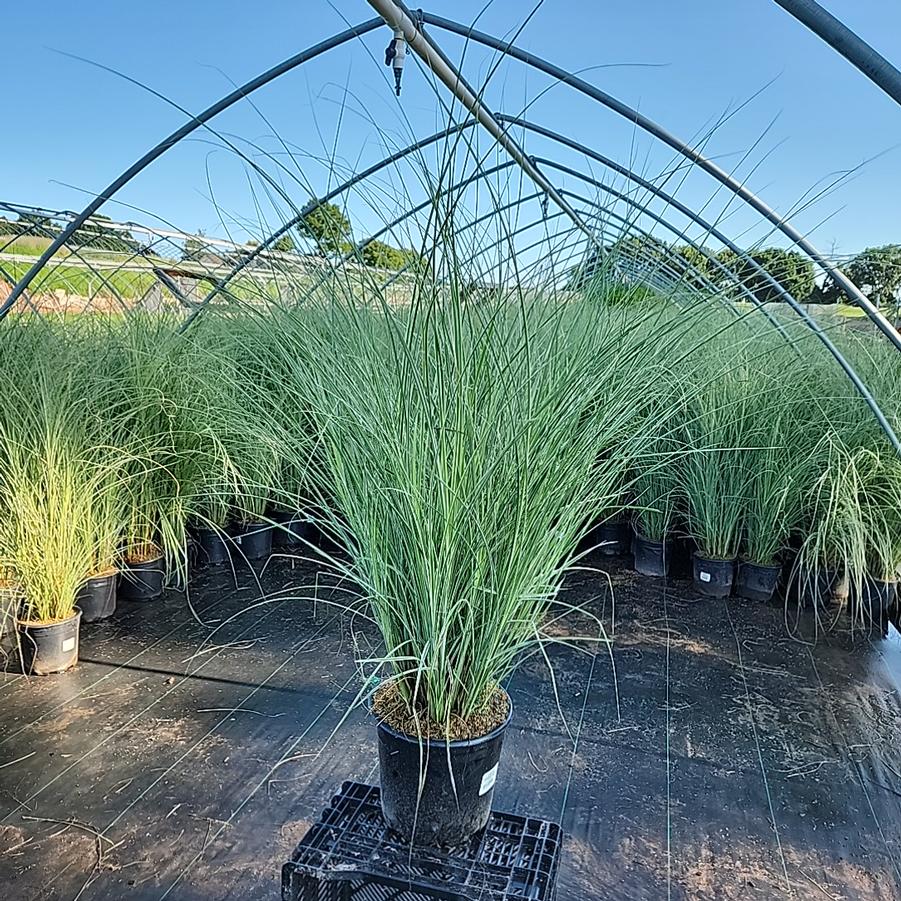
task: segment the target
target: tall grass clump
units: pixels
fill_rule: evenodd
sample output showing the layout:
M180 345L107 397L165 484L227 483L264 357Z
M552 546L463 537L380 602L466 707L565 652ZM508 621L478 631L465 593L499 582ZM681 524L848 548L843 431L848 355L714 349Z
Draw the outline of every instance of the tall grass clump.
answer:
M29 622L53 623L72 616L79 587L90 577L114 572L125 513L125 457L111 442L107 422L95 414L106 403L91 372L93 361L89 343L82 345L73 334L62 333L54 323L31 318L9 324L3 335L18 367L27 359L28 367L6 380L5 401L0 420L0 569L22 594L21 618Z
M165 314L134 314L108 327L106 363L99 377L110 397L108 411L114 444L127 455L128 520L121 536L124 562L137 563L164 557L171 572L183 582L187 575L188 521L193 500L197 497L212 466L197 433L218 416L216 404L200 409L199 398L211 396L199 386L222 384L228 374L218 372L199 346L183 338L177 331L177 321Z
M514 291L496 290L467 303L455 265L441 282L425 278L410 309L366 308L338 292L314 329L294 332L280 347L291 359L310 361L293 383L307 400L320 450L317 475L326 514L351 553L342 571L360 586L385 646L366 660L389 675L402 705L407 730L432 737L467 735L467 723L480 715L520 655L546 641L542 625L559 596L562 573L576 556L576 545L597 513L617 501L624 478L650 430L640 414L644 382L632 373L645 366L645 341L632 338L627 315L601 308L562 304L550 293L527 300Z
M700 555L708 559L729 560L737 556L741 545L747 475L743 455L748 446L748 429L749 402L747 373L730 364L715 380L709 379L694 394L686 405L686 451L682 464L683 489L688 532L697 544Z

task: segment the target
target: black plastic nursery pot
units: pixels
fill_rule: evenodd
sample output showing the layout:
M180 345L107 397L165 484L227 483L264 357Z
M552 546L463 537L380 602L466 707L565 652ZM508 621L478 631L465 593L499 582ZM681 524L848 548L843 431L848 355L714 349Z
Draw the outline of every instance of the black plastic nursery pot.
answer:
M318 530L315 525L303 511L278 511L272 513L271 518L276 525L272 532L272 546L280 548L292 548L305 545L307 542L312 543L316 540Z
M671 537L672 552L668 564L668 575L673 578L691 579L693 575L693 556L697 548L695 541L687 535L677 535Z
M14 589L0 585L0 638L7 634L16 631L16 621L19 605L21 601L20 595Z
M231 541L236 548L239 556L247 560L257 560L270 556L272 550L273 536L273 528L270 524L263 522L254 522L237 525L231 530Z
M739 561L736 577L735 590L738 596L754 601L767 602L771 600L774 595L779 584L782 570L781 565L766 565L758 564L748 561Z
M825 567L812 571L805 569L799 569L795 576L799 602L804 606L825 609L848 598L848 583L841 569Z
M64 672L76 664L78 658L81 611L76 610L74 614L66 619L55 623L40 623L25 621L18 621L19 643L22 658L23 670L26 675L47 675Z
M656 541L637 533L633 537L632 547L634 560L634 571L644 575L654 577L664 577L669 574L674 546L672 540Z
M132 601L149 601L157 598L162 594L165 576L164 558L160 556L146 561L127 562L120 571L118 585L118 596L122 599Z
M104 620L112 616L116 609L117 601L117 585L118 573L112 572L107 574L89 578L79 590L76 596L75 606L81 611L81 621L85 623L92 623Z
M720 598L728 597L731 593L735 574L735 559L720 559L704 557L696 551L693 556L693 587L702 594L709 597Z
M512 715L511 702L506 720L483 737L462 741L422 740L402 733L381 721L378 726L381 800L384 817L390 827L407 842L444 847L458 847L484 828L489 819L504 737Z
M620 556L629 552L633 532L627 519L617 519L600 523L594 527L590 535L592 545L597 546L598 551L605 556Z
M865 620L874 624L884 625L888 614L897 599L898 583L894 581L888 581L867 577L861 586L859 599L859 606Z
M201 527L193 530L193 534L195 550L195 561L198 566L215 566L227 563L231 558L229 548L230 538L225 532L211 528Z

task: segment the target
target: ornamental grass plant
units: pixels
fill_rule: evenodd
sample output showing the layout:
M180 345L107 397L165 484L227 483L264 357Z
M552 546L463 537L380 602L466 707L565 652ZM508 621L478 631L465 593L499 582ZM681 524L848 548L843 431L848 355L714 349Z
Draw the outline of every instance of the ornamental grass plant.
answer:
M551 609L562 602L560 581L593 517L618 502L624 477L648 443L652 430L641 401L656 364L649 331L635 328L635 312L561 302L551 290L526 300L513 289L487 292L473 303L453 262L440 276L424 276L410 308L362 307L336 289L327 308L318 311L317 328L287 330L277 345L289 359L308 361L291 383L309 406L319 452L316 471L326 518L349 550L349 559L335 564L359 586L384 645L361 662L391 678L407 722L429 737L459 736L492 704L494 694L520 657L549 640L543 629Z
M90 344L80 345L77 330L61 330L56 323L29 316L6 327L7 351L12 347L22 355L4 356L4 364L15 361L16 374L7 372L5 401L0 420L0 568L21 595L21 620L41 624L59 622L73 615L77 591L88 578L115 571L118 543L127 513L125 485L127 454L113 444L107 422L95 414L109 400L99 395L103 384L93 378ZM26 369L18 369L26 354L29 364Z

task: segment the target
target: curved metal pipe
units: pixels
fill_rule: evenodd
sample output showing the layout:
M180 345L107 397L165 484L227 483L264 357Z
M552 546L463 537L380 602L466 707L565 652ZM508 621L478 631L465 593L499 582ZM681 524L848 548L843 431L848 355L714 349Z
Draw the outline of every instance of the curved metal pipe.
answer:
M70 255L79 260L92 275L96 276L101 286L106 288L124 313L128 311L127 303L109 279L88 260L82 253L80 248L68 248ZM63 219L70 214L38 208L34 208L34 212L42 214L44 218L39 221L35 220L20 236L26 236L33 234L39 237L41 231L51 233L50 225L54 219ZM0 254L19 236L13 235L0 248ZM90 303L100 295L100 287L85 299ZM33 298L28 304L34 312L38 312L37 301ZM112 276L128 262L127 260L111 271ZM8 204L1 204L2 208L11 209ZM22 209L16 209L16 214L21 216ZM10 284L15 288L15 284L10 278ZM136 254L129 258L134 259Z
M45 264L94 213L121 188L174 145L233 104L287 72L353 39L383 26L381 18L373 18L343 31L287 59L239 87L181 126L160 142L114 180L82 210L51 244L13 288L10 294L0 307L1 320Z
M879 53L842 22L813 0L774 0L778 5L804 25L853 65L897 103L901 106L901 72Z
M475 126L476 122L471 121L451 126L412 144L384 158L379 162L356 174L321 197L311 199L292 217L256 246L238 262L228 274L218 281L187 318L181 328L186 329L206 307L212 299L222 292L234 278L261 254L270 248L279 238L298 225L319 206L334 199L357 184L390 165L440 140L464 129Z
M478 125L478 121L470 120L446 128L401 149L352 177L334 188L322 197L310 200L299 212L284 223L237 262L230 272L223 276L196 306L180 328L187 329L216 296L222 293L235 278L260 255L268 250L286 233L301 223L306 216L320 205L335 199L355 185L388 166L442 139ZM615 165L609 160L610 166L666 201L689 217L700 222L691 210L650 183L638 180L630 170ZM537 131L560 142L564 139L551 130L532 125L524 120L498 113L494 117L500 121ZM753 265L753 261L742 251L738 251L739 255ZM374 240L373 235L367 241Z
M712 253L662 217L645 210L634 199L598 182L597 186L658 222L683 241L696 249L723 272L726 276L732 278L754 304L760 306L760 302L746 286ZM432 199L427 199L356 243L354 250L344 254L340 262L351 262L368 243L378 239L405 221L433 204ZM460 231L465 231L494 217L499 213L518 206L527 201L542 197L545 192L539 191L505 204L474 220L461 226ZM448 190L449 194L462 189L471 184L517 164L513 159L490 168L482 170L455 183ZM692 265L688 264L696 278L716 293L716 287L702 272ZM572 191L558 189L561 195L568 196L593 206L593 201ZM412 267L411 263L405 265L380 287L386 288ZM651 233L634 226L635 230L644 237L651 238ZM627 220L612 211L607 211L610 216L626 223ZM782 326L764 310L771 322L782 332ZM554 166L553 162L536 158L536 161Z
M516 162L529 179L548 194L550 198L590 240L594 240L591 230L579 217L577 212L559 195L554 185L547 180L516 141L503 129L477 93L472 89L439 47L421 30L419 22L415 22L404 6L392 0L368 0L369 4L379 13L396 34L402 34L408 46L426 65L429 69L462 104L475 119Z
M715 226L705 220L676 199L633 172L573 139L565 137L551 130L519 118L496 113L497 119L535 132L577 151L623 175L668 203L698 224L746 262L794 311L816 335L843 370L873 413L896 452L901 456L901 442L872 394L849 362L821 327L787 290L743 250ZM538 157L540 163L553 166L598 187L605 187L602 183L584 174L544 158Z
M800 248L828 274L852 302L861 307L897 350L901 351L901 335L850 279L795 228L744 185L692 147L649 118L581 78L538 56L471 27L423 11L419 18L424 22L501 52L526 64L575 89L612 110L661 141L706 172L749 205Z

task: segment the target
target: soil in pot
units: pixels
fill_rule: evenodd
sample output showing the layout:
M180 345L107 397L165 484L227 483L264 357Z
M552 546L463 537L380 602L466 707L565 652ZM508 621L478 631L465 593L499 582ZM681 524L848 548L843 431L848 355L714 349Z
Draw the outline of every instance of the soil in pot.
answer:
M306 546L306 542L313 543L316 539L318 530L303 511L278 511L273 513L271 518L277 525L272 531L272 546L280 548L293 548Z
M198 566L215 566L224 564L230 561L231 557L229 549L230 540L227 534L219 530L205 527L201 527L193 530L195 553L195 561Z
M708 597L721 598L728 597L732 589L735 572L735 559L721 559L705 557L696 551L693 556L693 585L698 592Z
M665 577L669 574L673 548L673 542L669 540L663 541L656 541L637 533L633 537L632 547L635 571L646 576L657 577Z
M118 585L118 595L122 600L141 601L153 600L162 594L165 576L164 558L160 553L155 556L147 555L146 559L131 557L127 558L120 571Z
M263 522L253 522L236 525L230 532L230 539L237 550L238 556L248 560L257 560L271 556L273 537L273 529L270 524Z
M381 797L384 816L391 828L407 842L445 847L455 847L463 844L486 826L489 817L504 737L512 715L512 705L506 693L498 687L487 706L485 715L457 734L483 733L475 737L457 738L453 731L448 742L442 726L426 727L422 739L410 733L416 728L392 683L388 683L376 692L372 711L381 718L378 727Z
M19 643L20 651L22 656L23 670L26 675L46 675L64 672L76 664L78 657L81 612L76 610L71 617L57 622L45 623L25 621L18 621Z
M81 611L81 621L85 623L92 623L104 620L112 616L116 609L117 597L117 581L118 573L114 570L107 573L89 578L79 590L76 596L75 606Z
M766 565L758 564L748 561L740 561L736 577L735 589L738 596L751 600L761 602L767 602L771 600L779 584L782 569L781 565Z

